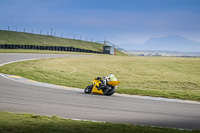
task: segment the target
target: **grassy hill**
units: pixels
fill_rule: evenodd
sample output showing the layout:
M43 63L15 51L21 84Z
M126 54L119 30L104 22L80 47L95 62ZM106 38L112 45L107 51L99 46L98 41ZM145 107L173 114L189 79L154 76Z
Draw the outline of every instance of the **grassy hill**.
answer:
M0 30L0 44L12 44L29 45L47 46L62 46L79 48L84 49L92 50L96 51L100 51L101 52L103 48L104 44L100 44L98 43L85 41L72 39L63 38L51 36L45 35L41 35L28 33L20 32L8 31Z

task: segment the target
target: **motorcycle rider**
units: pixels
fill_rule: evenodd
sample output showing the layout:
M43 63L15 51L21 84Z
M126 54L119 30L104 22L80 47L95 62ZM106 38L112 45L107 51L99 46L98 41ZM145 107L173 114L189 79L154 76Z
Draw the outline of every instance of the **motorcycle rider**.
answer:
M117 78L113 75L115 74L110 73L112 74L109 74L108 78L109 77L108 79L111 81L117 81ZM108 82L109 82L109 81L108 80Z
M114 73L113 75L112 73L107 76L109 77L103 77L103 82L105 87L107 83L108 82L113 81L117 81L117 79L114 75Z

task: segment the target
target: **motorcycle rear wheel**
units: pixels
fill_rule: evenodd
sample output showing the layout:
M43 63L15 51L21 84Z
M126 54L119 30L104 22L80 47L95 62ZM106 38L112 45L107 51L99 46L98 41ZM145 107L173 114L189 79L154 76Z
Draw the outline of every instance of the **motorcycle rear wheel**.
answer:
M104 91L104 95L109 96L115 93L116 89L116 87L115 86L111 86L112 88L112 89L108 91Z

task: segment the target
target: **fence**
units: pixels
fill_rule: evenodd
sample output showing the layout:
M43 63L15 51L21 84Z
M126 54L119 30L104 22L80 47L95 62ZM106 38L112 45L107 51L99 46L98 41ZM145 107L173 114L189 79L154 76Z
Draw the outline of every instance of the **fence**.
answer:
M11 26L7 26L9 27L1 27L0 30L11 31L19 32L30 33L34 34L45 35L57 37L72 39L85 41L92 42L97 42L100 40L96 38L95 40L93 37L83 36L85 35L71 34L65 34L61 32L62 33L59 33L53 30L53 28L46 30L36 30L29 28L30 29L26 28L19 28ZM104 39L99 39L102 40Z
M101 52L97 51L90 50L77 48L71 47L55 46L44 46L28 45L23 45L7 44L0 44L0 49L25 49L40 50L47 50L58 51L62 51L77 52L81 52L90 53L94 53L101 54Z

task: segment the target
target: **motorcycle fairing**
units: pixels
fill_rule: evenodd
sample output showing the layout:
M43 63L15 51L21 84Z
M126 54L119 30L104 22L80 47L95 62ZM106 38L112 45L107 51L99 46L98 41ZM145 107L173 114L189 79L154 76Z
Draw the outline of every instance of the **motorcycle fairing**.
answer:
M96 79L93 79L93 86L92 93L99 94L104 94L101 88L99 91L97 88L99 87L99 83L100 85L101 83L102 82Z
M116 86L121 83L119 82L121 81L111 81L107 83L110 85L115 86Z

